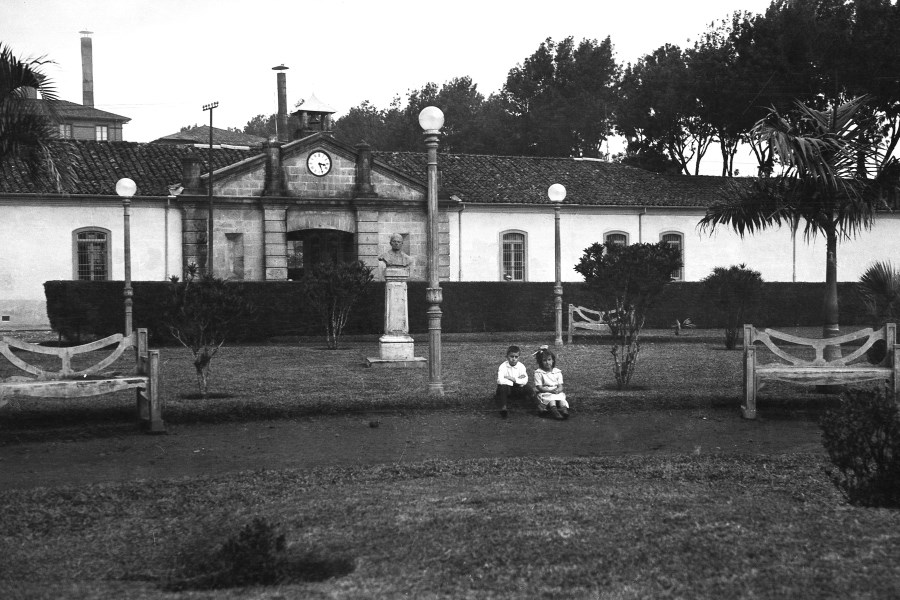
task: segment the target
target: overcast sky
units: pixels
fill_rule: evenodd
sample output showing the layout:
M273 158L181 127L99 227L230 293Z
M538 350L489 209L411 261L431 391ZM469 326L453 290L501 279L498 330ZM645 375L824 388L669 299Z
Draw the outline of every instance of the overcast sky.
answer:
M92 30L95 107L132 118L124 129L126 141L149 141L178 131L181 126L208 123L209 114L201 106L217 100L214 123L217 127L243 127L252 116L273 113L277 110L274 65L286 64L289 108L312 93L335 109L337 118L366 99L385 109L394 96L432 81L441 84L456 77L470 75L485 96L501 88L510 69L532 54L545 38L602 39L610 35L619 62L632 62L667 42L682 45L702 34L709 23L728 17L735 9L763 13L770 0L549 0L448 0L443 2L347 0L0 0L0 39L19 56L46 56L57 63L46 69L56 83L61 99L82 102L80 30Z

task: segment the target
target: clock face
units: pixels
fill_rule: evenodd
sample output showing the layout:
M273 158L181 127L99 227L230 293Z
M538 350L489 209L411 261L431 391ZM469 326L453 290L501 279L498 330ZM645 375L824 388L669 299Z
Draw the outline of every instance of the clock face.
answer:
M318 150L309 154L307 161L307 166L309 170L313 175L321 177L329 173L332 165L331 157L326 152Z

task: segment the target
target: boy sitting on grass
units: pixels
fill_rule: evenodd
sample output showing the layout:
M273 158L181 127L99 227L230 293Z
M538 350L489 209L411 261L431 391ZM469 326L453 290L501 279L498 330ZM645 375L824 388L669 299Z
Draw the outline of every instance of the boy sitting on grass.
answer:
M520 350L518 346L513 345L507 349L507 360L499 366L497 378L497 387L495 396L496 404L499 409L502 418L508 418L508 399L512 397L524 398L532 405L535 401L535 396L533 388L529 383L525 365L519 362Z

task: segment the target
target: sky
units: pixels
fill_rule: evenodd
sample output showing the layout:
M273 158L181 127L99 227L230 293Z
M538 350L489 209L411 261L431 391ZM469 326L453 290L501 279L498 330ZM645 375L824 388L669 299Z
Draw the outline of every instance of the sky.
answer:
M378 108L387 108L393 97L434 82L440 85L456 77L469 76L485 96L502 88L509 70L529 57L546 38L603 39L610 36L619 63L633 62L667 42L686 46L714 22L729 17L735 10L763 13L771 0L551 0L460 0L441 2L399 0L0 0L0 38L18 57L46 57L56 62L45 69L54 81L60 98L80 103L82 98L80 30L92 31L95 107L132 118L123 130L127 141L147 142L178 131L184 125L209 124L209 113L202 110L203 105L218 101L213 117L215 127L243 127L253 116L277 112L275 65L286 65L288 108L313 94L336 110L335 119L367 99Z

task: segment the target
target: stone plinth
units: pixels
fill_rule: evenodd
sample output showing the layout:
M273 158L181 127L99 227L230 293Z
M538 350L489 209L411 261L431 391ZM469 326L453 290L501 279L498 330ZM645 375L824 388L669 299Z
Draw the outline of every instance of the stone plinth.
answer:
M408 306L407 297L407 282L409 275L409 267L385 267L385 305L384 334L379 339L379 358L367 358L367 366L373 366L397 368L424 367L427 363L427 359L414 357L414 340L409 334Z

